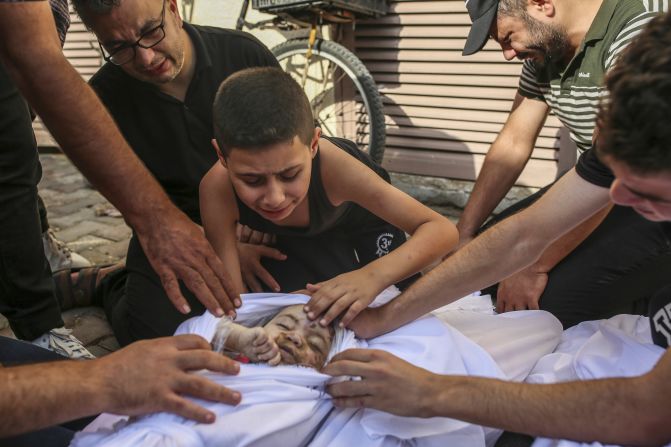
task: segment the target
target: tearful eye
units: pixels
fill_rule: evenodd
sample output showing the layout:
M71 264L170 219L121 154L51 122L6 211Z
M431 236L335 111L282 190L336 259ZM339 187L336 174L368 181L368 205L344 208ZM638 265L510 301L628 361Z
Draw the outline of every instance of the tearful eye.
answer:
M243 178L242 180L246 185L251 186L259 186L263 183L263 179L261 178Z
M280 178L284 181L290 181L294 179L298 176L299 171L296 172L291 174L282 174Z

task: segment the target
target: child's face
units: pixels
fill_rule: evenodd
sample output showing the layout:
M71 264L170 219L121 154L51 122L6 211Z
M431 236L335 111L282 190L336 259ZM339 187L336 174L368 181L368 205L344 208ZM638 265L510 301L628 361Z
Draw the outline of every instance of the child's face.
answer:
M316 321L309 320L303 309L303 305L293 305L285 308L279 313L264 327L270 339L275 341L280 350L281 358L281 364L298 364L321 369L325 362L332 344L333 328L320 326Z
M260 150L250 150L232 149L225 161L234 188L240 200L264 218L279 224L293 213L296 208L306 197L310 182L312 159L316 153L318 138L314 139L310 147L306 146L296 135L291 142L279 143Z

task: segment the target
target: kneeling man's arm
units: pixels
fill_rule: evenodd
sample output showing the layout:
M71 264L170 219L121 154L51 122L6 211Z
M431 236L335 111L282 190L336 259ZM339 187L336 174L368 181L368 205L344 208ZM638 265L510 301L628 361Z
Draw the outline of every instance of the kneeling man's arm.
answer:
M479 290L498 282L532 264L551 243L604 207L609 201L608 189L596 186L580 178L575 170L571 170L532 206L494 226L444 261L397 298L386 305L363 314L350 325L361 337L372 337L394 329L474 291Z
M138 415L162 411L168 411L201 423L213 423L216 416L213 412L190 400L185 396L235 405L240 402L241 395L193 372L204 369L225 374L238 374L239 364L210 350L210 345L201 337L189 334L157 339L139 341L100 359L81 361L62 361L0 368L0 438L46 427L105 411L125 415Z
M450 417L478 424L541 437L623 445L664 445L671 441L671 381L671 350L668 350L651 372L641 377L595 380L554 384L524 384L485 378L437 375L412 365L386 352L369 350L350 350L336 356L325 369L325 373L336 376L343 375L360 376L363 380L341 382L329 386L328 391L334 398L334 404L343 407L369 407L405 416L424 417Z

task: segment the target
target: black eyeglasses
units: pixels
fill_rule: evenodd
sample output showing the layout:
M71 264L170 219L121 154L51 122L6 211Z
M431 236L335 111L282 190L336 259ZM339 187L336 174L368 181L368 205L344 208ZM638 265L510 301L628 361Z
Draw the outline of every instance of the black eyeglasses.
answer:
M166 1L164 1L161 13L161 21L159 25L143 33L135 43L123 45L109 53L100 42L98 42L104 60L115 65L123 65L133 60L136 55L136 47L140 47L146 49L152 48L162 41L165 37L164 23L165 13L165 7Z

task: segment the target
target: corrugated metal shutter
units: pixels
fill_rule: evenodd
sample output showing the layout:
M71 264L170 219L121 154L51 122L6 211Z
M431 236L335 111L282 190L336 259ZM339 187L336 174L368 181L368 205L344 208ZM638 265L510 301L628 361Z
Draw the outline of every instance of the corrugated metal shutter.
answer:
M388 16L377 19L358 22L352 38L354 50L374 76L384 97L387 122L387 145L384 164L391 171L469 180L476 178L487 151L505 122L516 91L521 63L505 61L497 44L490 41L482 52L466 58L460 54L471 24L462 0L412 1L389 1L390 9ZM543 186L552 181L575 160L576 150L557 118L550 115L538 139L532 158L517 183L527 186Z
M68 32L64 46L64 51L65 55L70 62L83 77L87 81L101 66L103 61L99 51L97 41L94 35L86 29L80 19L74 12L70 6L71 25ZM56 147L58 146L41 121L38 116L33 125L37 141L39 147Z

